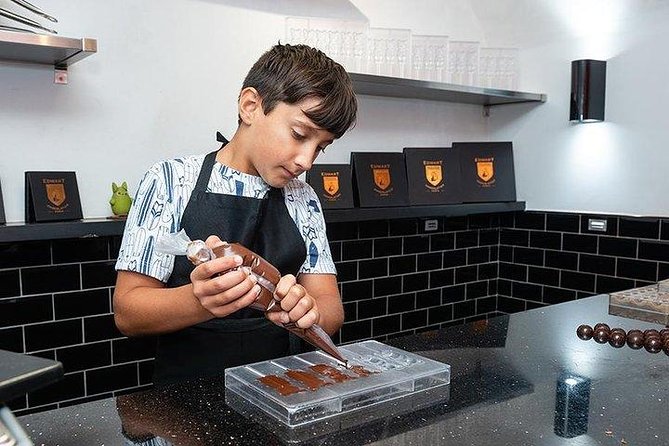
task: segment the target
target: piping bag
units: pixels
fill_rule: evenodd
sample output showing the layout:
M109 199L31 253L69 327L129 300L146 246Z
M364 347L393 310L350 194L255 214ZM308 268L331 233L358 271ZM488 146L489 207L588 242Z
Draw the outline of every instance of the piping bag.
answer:
M271 312L282 311L278 300L274 298L274 292L281 277L280 272L272 265L256 253L239 244L224 242L212 250L201 240L191 241L183 229L177 233L164 234L159 237L156 243L156 251L163 253L175 255L185 255L196 266L212 259L225 256L238 255L243 259L241 267L246 268L256 277L261 289L259 296L250 307L267 313ZM295 323L282 324L284 328L325 352L348 367L348 361L344 358L327 333L317 323L306 329L297 327Z

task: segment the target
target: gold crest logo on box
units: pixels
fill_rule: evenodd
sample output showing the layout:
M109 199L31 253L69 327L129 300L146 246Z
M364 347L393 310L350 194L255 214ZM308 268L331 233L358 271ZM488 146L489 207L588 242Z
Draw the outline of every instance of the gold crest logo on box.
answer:
M327 200L334 201L342 195L339 192L340 189L339 184L339 172L321 172L322 179L323 185L324 195Z
M389 195L392 191L391 182L390 165L371 165L372 170L373 174L374 183L378 188L373 189L381 195L385 196Z
M444 187L443 180L442 160L434 161L423 160L424 168L425 179L427 183L425 185L428 189L434 192L437 192Z
M64 179L43 179L42 182L45 186L45 190L48 201L53 205L51 206L47 205L50 209L56 212L61 212L69 205L67 204L63 205L67 199L64 184Z
M489 187L495 182L494 173L494 157L488 158L475 158L476 168L478 177L477 182L481 185L485 187Z

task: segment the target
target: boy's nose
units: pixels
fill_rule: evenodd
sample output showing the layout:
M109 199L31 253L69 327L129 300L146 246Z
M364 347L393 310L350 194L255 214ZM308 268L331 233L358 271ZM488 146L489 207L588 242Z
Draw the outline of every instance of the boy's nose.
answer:
M305 171L309 170L312 166L314 159L315 158L306 154L299 154L295 159L295 163L301 171Z

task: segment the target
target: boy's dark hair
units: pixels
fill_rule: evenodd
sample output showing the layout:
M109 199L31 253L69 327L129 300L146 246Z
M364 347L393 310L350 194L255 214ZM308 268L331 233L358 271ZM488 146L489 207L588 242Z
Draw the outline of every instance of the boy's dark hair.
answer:
M262 55L252 67L244 80L242 88L251 87L255 88L262 99L263 113L269 114L279 102L294 104L308 98L315 97L323 100L316 108L305 112L306 116L318 126L325 129L339 139L356 122L357 102L350 77L343 67L331 59L320 50L304 45L278 44Z

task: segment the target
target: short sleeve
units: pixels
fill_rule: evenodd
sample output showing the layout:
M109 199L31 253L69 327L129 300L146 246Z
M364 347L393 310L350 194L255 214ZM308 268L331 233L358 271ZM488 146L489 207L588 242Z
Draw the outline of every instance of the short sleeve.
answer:
M306 183L296 180L295 182L299 181L299 188L295 188L287 192L286 201L294 201L292 205L294 213L293 218L304 239L307 253L305 261L298 273L321 274L336 274L336 268L333 261L326 232L326 228L321 204L315 191Z
M167 185L171 178L165 178L166 173L171 171L163 166L164 162L155 165L146 173L139 185L127 219L115 269L135 272L152 277L166 283L171 274L174 263L174 256L155 252L156 239L163 234L173 232L178 228L178 222L173 211L173 203L169 199L172 195L167 189Z

